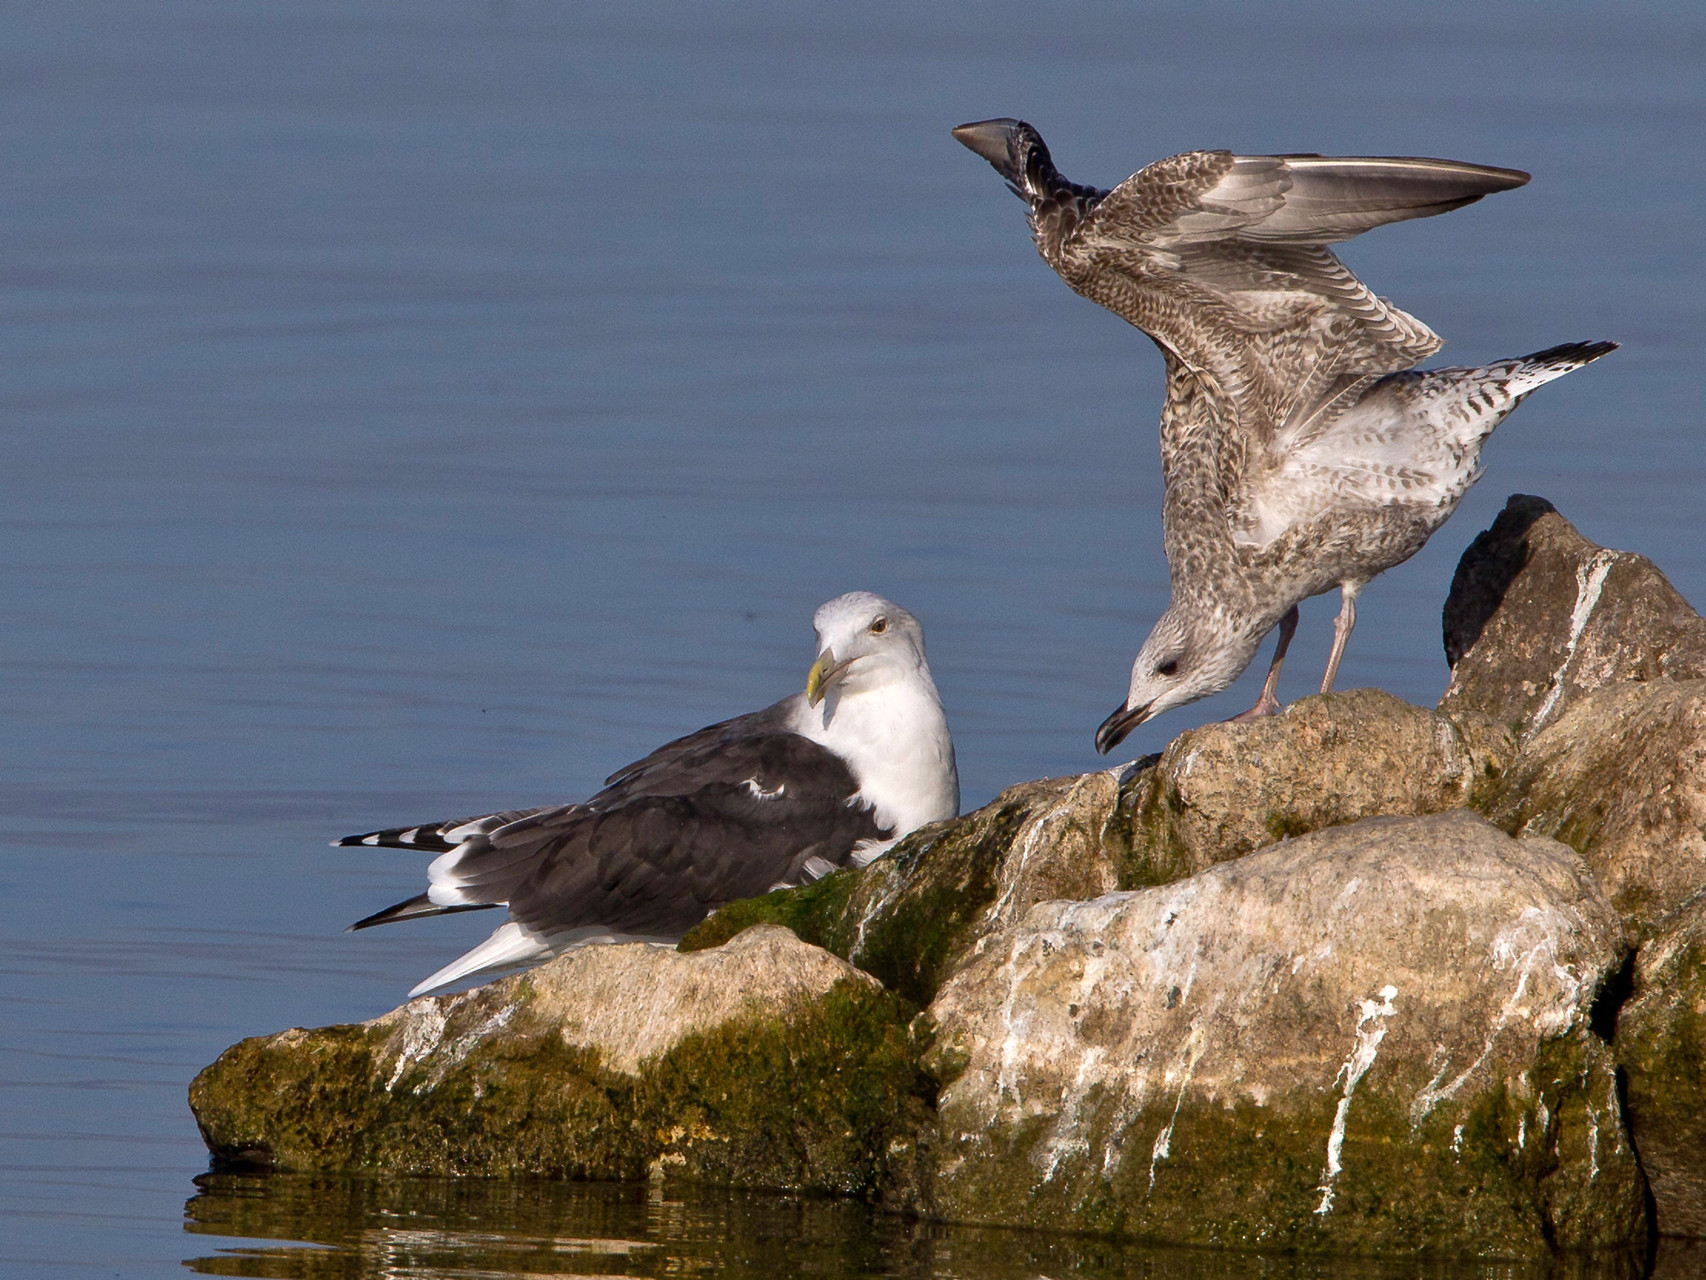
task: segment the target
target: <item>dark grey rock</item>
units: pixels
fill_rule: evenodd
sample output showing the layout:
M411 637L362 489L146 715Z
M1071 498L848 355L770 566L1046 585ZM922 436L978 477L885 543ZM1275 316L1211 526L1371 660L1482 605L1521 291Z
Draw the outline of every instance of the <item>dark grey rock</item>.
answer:
M1485 808L1491 820L1508 831L1553 837L1571 845L1586 858L1604 892L1637 937L1706 887L1706 680L1613 684L1586 695L1528 739Z
M1460 560L1443 613L1444 645L1453 676L1439 707L1442 711L1479 710L1524 735L1553 721L1583 695L1616 682L1706 678L1706 623L1648 559L1635 553L1606 549L1586 539L1543 498L1514 494L1491 527L1476 537Z

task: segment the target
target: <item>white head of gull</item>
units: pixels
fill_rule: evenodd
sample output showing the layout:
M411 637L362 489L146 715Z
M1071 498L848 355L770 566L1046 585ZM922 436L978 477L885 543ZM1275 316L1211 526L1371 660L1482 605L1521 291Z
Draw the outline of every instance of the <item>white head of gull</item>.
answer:
M868 592L853 592L828 602L816 612L817 654L802 690L773 705L672 741L616 773L587 801L387 829L344 838L335 844L407 848L434 852L427 891L357 922L355 929L425 916L505 906L510 919L478 946L415 986L410 995L542 960L581 944L634 940L672 942L722 904L814 880L838 868L864 864L925 823L953 817L960 807L956 765L946 718L926 660L921 625L906 609Z
M922 628L916 618L900 606L868 592L851 592L822 605L813 618L819 648L795 722L795 730L843 759L860 783L859 801L870 805L879 824L901 834L958 812L959 797L955 759L943 709L926 660Z

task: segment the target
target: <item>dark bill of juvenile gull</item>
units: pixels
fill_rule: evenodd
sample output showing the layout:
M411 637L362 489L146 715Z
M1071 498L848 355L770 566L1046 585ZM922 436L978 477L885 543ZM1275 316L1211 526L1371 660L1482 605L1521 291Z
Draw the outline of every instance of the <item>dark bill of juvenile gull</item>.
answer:
M412 996L473 977L536 963L580 944L622 941L672 942L722 904L814 880L841 867L864 865L920 825L957 815L959 794L954 752L943 708L926 660L922 627L906 609L871 593L855 591L825 603L813 616L818 646L804 689L763 710L715 724L668 743L610 776L604 789L586 801L357 834L334 843L414 849L434 853L426 892L360 920L351 929L461 911L507 906L509 919L484 942L415 986Z

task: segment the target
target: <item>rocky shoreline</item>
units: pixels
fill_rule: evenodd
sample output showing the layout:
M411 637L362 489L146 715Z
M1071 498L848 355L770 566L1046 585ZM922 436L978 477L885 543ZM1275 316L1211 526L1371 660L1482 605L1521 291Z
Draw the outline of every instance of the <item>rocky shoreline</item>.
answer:
M870 867L724 908L671 950L641 945L590 948L462 995L419 998L373 1022L252 1038L232 1047L191 1084L191 1107L217 1161L301 1171L661 1179L866 1196L896 1210L957 1221L1095 1232L1177 1243L1539 1259L1581 1250L1642 1254L1655 1234L1706 1235L1706 623L1643 557L1594 546L1542 500L1518 496L1464 554L1443 617L1452 684L1435 710L1367 689L1303 699L1265 722L1203 725L1126 769L1017 785L974 814L920 830Z

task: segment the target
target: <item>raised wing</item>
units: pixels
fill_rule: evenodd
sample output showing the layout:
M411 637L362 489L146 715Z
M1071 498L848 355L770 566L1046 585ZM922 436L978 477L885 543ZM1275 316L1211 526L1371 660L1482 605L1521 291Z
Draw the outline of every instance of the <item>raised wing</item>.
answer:
M1530 179L1526 172L1437 159L1406 157L1326 157L1318 155L1241 156L1225 151L1198 151L1157 161L1117 186L1098 203L1082 233L1162 245L1199 242L1234 235L1254 242L1317 245L1341 242L1382 224L1439 214L1467 205L1488 194L1521 186Z
M1372 294L1326 247L1377 225L1445 212L1527 181L1524 173L1433 159L1299 156L1240 156L1224 151L1202 151L1159 160L1117 186L1051 244L1038 234L1043 254L1072 287L1140 327L1202 380L1207 390L1256 442L1312 414L1357 381L1412 367L1439 348L1441 341L1425 324Z
M1614 342L1571 343L1485 366L1408 371L1381 378L1350 404L1335 404L1310 423L1277 436L1267 466L1256 469L1229 521L1235 542L1259 550L1319 519L1410 505L1432 524L1444 519L1479 476L1481 445L1507 413L1530 391L1616 349Z

